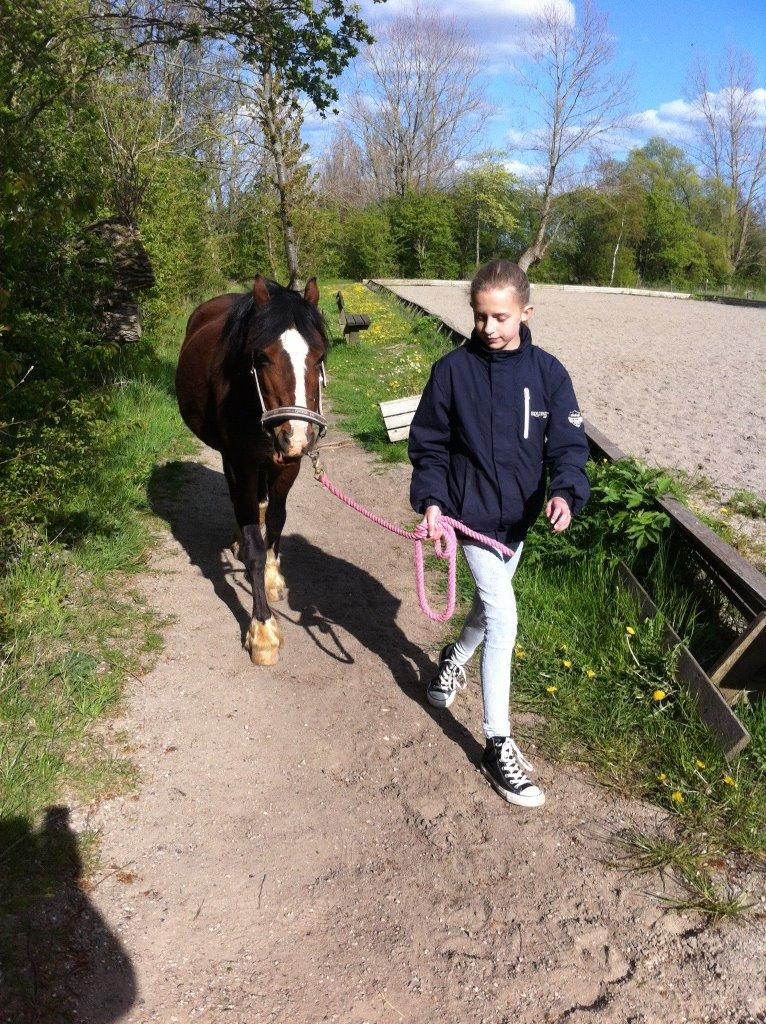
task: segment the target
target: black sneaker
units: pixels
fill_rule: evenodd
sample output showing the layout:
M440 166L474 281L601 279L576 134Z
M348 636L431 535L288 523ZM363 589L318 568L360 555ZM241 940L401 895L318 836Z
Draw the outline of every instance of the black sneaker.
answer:
M455 644L448 644L441 650L439 661L439 666L436 674L427 686L427 699L431 705L440 708L447 708L454 702L458 689L464 689L467 684L464 668L452 659Z
M489 738L482 758L481 770L495 790L508 802L527 807L537 807L545 803L545 797L543 791L529 780L523 770L534 771L533 767L524 757L516 744L511 737L496 736Z

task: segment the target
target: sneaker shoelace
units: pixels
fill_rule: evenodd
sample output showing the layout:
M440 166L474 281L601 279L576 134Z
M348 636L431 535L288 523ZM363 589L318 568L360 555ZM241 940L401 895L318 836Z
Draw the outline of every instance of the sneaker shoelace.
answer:
M534 773L534 768L521 752L516 743L511 737L507 737L504 742L499 752L499 760L504 772L514 784L532 784L521 769Z
M456 689L461 690L466 688L467 682L464 667L447 658L435 682L434 688L449 693Z

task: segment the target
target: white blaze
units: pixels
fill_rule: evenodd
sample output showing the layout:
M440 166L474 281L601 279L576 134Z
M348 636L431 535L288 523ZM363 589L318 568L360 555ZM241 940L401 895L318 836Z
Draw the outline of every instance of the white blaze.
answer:
M282 346L290 359L295 380L295 398L294 405L307 408L306 391L306 373L309 345L303 337L294 327L284 332L281 337ZM302 447L308 443L307 424L304 420L290 420L292 431L293 447Z

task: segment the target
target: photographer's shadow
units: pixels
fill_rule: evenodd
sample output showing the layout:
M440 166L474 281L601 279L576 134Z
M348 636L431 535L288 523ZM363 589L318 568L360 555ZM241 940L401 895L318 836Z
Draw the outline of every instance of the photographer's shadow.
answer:
M126 950L88 898L82 884L82 862L78 837L69 824L69 809L62 807L49 807L39 830L34 830L27 819L19 817L0 821L0 955L2 966L1 1024L64 1024L76 1021L99 1024L117 1021L133 1006L137 995L135 973Z

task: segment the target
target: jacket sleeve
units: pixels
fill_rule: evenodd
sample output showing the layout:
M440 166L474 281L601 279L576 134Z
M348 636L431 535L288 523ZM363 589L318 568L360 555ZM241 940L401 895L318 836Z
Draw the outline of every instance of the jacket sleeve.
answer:
M559 496L566 500L573 515L579 513L586 503L590 493L589 484L585 469L589 454L589 448L581 414L569 374L561 364L557 363L555 385L551 396L546 441L545 459L550 481L550 498Z
M436 379L434 366L410 427L408 453L413 468L410 489L410 503L415 511L422 514L430 504L437 504L445 511L449 506L447 487L447 476L450 459L450 435L449 401Z

